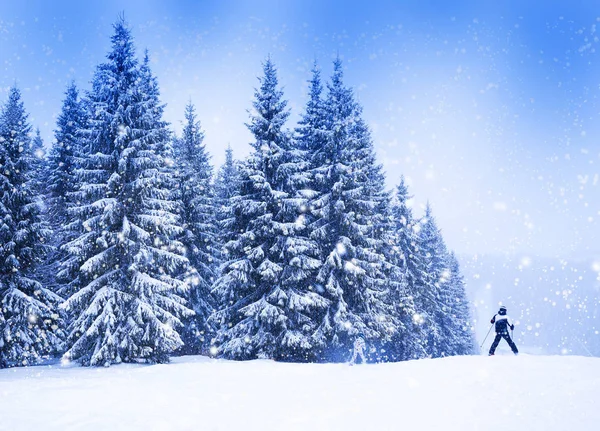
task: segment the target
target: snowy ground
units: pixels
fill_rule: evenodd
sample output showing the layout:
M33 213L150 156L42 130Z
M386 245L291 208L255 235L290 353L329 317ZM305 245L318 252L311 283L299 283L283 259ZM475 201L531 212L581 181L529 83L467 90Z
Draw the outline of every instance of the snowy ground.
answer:
M433 430L437 431L494 430L509 431L598 430L600 420L600 359L569 356L498 355L494 357L463 357L350 367L342 364L284 364L268 361L232 362L195 357L176 358L170 365L143 366L123 365L106 369L52 366L0 370L0 430L9 430L346 430Z

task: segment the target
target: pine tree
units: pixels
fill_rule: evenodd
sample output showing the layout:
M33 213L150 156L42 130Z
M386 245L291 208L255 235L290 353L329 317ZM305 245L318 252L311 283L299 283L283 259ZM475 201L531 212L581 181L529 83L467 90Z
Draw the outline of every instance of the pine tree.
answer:
M384 216L382 212L388 203L388 196L384 189L384 177L380 166L376 164L373 146L369 130L361 116L362 108L355 101L351 90L344 86L341 60L334 61L334 70L325 103L324 142L319 139L322 130L316 126L315 144L310 156L312 161L311 186L315 196L311 201L311 211L313 219L311 236L319 245L322 264L319 270L318 280L331 304L318 331L318 336L328 348L324 355L324 360L344 360L352 346L352 338L359 333L364 333L372 345L383 345L393 331L390 308L386 301L389 292L385 275L384 236Z
M468 355L476 353L476 344L472 327L469 304L465 290L464 280L460 270L460 266L454 253L450 252L446 257L446 270L443 274L442 295L444 318L441 323L444 336L444 355L448 356L455 355Z
M395 244L397 250L396 257L397 255L399 265L403 270L404 275L407 280L411 290L414 290L419 281L422 277L422 269L418 260L418 231L420 231L420 227L414 217L408 201L413 197L409 195L408 188L402 175L400 183L397 187L395 195L396 199L392 207L392 215L394 220Z
M443 330L445 318L444 299L442 295L442 285L447 279L449 275L447 264L447 249L428 202L424 217L420 222L420 228L418 238L418 260L422 268L418 271L421 275L415 295L415 300L424 332L426 345L426 352L428 356L437 357L444 356L446 350L445 346L447 333Z
M216 224L216 217L218 210L211 183L212 173L210 158L203 143L204 135L196 116L194 105L190 102L185 109L185 121L181 138L175 140L175 157L177 165L179 188L179 198L182 204L181 218L184 224L184 232L180 239L185 246L190 264L190 270L185 276L187 281L191 286L187 296L190 307L196 314L186 321L183 336L185 346L182 352L186 354L196 354L201 353L209 340L212 330L208 324L208 319L213 310L213 300L211 296L210 289L215 280L220 250Z
M325 129L326 127L327 115L325 103L322 97L323 88L320 70L316 61L311 71L311 78L308 82L309 86L309 98L303 113L296 129L296 139L298 148L306 152L307 161L311 170L311 174L317 175L312 169L319 167L325 162L325 154L324 149L326 145L327 134Z
M418 255L418 260L422 267L418 301L423 319L427 354L434 357L469 354L475 353L475 344L470 322L470 312L463 281L458 262L454 254L448 250L428 203L424 218L421 222L421 228L418 239L419 246Z
M238 165L233 156L233 151L229 145L225 151L226 157L225 163L220 167L217 173L214 186L216 199L227 200L232 198L239 193L239 172Z
M321 71L315 61L311 73L308 91L309 97L295 133L296 147L303 152L303 157L306 163L306 179L299 193L305 200L302 218L306 227L305 232L306 237L312 242L311 246L315 248L313 255L318 261L313 263L314 269L307 273L306 282L314 293L320 306L315 308L311 317L315 324L315 329L311 338L314 360L329 360L324 355L330 341L328 337L332 332L330 307L331 302L318 276L324 260L318 229L319 212L315 210L313 203L318 201L329 191L325 179L327 175L327 164L330 163L327 143L328 136L327 125L327 109L323 96L323 86L321 78Z
M61 349L61 320L56 310L61 299L36 279L36 270L50 250L47 245L51 232L41 217L41 199L36 193L36 166L39 162L30 135L31 130L19 90L14 86L9 93L9 97L0 115L0 367L8 367L35 364L48 355L55 353Z
M41 210L40 217L48 228L52 229L52 234L48 236L47 250L43 262L36 267L36 275L37 281L48 288L55 293L61 294L56 282L56 270L55 257L59 251L60 244L57 240L57 233L52 224L47 203L48 196L49 168L43 141L38 127L32 140L32 155L30 168L31 170L30 178L31 176L30 187L32 192L36 197L36 201ZM66 317L64 312L59 312L60 320L62 320Z
M239 166L233 157L233 152L230 146L226 150L226 158L225 163L218 169L214 184L214 190L215 198L218 209L216 216L216 221L218 228L218 240L222 250L224 244L233 239L236 233L232 230L235 222L233 215L232 202L234 197L240 194L240 179Z
M320 126L317 122L321 116L316 112L322 104L319 72L315 63L310 84L310 97L301 124L307 127L306 134L298 130L296 139L289 141L292 146L287 159L279 168L281 180L279 188L287 194L275 219L275 231L279 233L279 238L272 250L280 255L282 270L278 296L283 297L279 301L283 306L286 317L286 329L276 359L291 361L310 362L320 360L324 349L323 340L319 333L319 328L323 325L330 302L317 282L318 271L321 265L320 252L317 241L311 237L311 217L309 207L309 201L315 197L311 188L311 160L303 139ZM311 116L316 122L311 122Z
M394 268L390 276L393 286L391 293L390 302L394 308L394 315L396 322L396 330L393 335L389 348L391 360L404 360L418 358L425 356L423 333L420 325L422 318L418 312L415 302L415 295L423 276L422 272L423 268L419 261L417 232L415 228L417 224L414 218L408 202L411 198L402 175L400 183L395 190L395 198L391 206L392 228L391 243L392 247L388 257Z
M182 296L188 286L177 278L190 262L183 256L183 245L173 239L183 231L176 214L177 204L172 199L171 181L166 160L169 150L170 135L162 118L163 106L159 101L158 86L150 71L147 58L140 69L135 56L132 36L122 17L114 26L112 49L107 57L108 61L97 68L89 97L91 117L85 135L87 159L76 176L80 184L77 197L81 203L76 212L83 220L84 232L65 246L73 261L82 261L77 282L79 289L63 304L73 317L68 340L69 348L65 356L87 365L107 365L120 362L131 362L141 359L151 362L168 362L168 355L183 344L175 328L182 326L180 318L191 314Z
M35 135L33 139L32 140L32 148L34 157L38 159L44 159L45 155L45 152L43 140L41 136L40 128L36 128Z
M47 171L46 152L39 128L36 128L35 136L32 140L32 151L33 155L31 163L32 177L32 189L36 196L41 200L43 195L45 194L48 174Z
M54 283L58 285L57 292L66 298L75 292L76 288L73 283L76 279L77 272L82 262L70 262L74 265L65 265L69 255L61 247L73 239L82 232L81 220L73 215L73 209L77 206L76 193L79 187L76 170L81 165L84 152L82 145L82 132L87 126L87 112L82 101L79 99L78 90L73 82L67 88L55 131L55 141L49 153L47 173L47 203L49 220L53 229L53 244L55 251L51 259L50 267L56 275Z
M302 218L304 200L295 194L305 179L301 173L304 167L300 153L294 150L291 136L283 127L289 115L282 92L278 87L276 68L269 58L264 64L260 88L256 90L249 128L254 137L253 152L241 167L240 194L233 198L233 228L239 233L226 245L229 261L223 266L222 277L214 284L221 303L221 309L215 315L221 326L217 339L222 355L228 358L245 359L263 357L292 361L309 361L314 359L312 352L312 334L315 326L310 317L315 308L323 307L323 299L304 281L319 262L312 256L316 253L315 245L301 234L305 227Z
M49 212L56 228L72 222L67 210L73 205L72 196L78 187L75 171L78 166L78 158L82 156L81 139L80 133L86 126L87 115L82 102L79 98L78 90L75 84L71 83L66 90L61 112L58 118L55 133L55 142L50 151L48 159L48 200Z

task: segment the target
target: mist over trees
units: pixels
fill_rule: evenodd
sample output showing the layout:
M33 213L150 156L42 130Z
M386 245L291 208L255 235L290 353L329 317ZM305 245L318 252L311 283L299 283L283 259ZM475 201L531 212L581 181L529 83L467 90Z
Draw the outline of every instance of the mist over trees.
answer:
M289 124L290 109L279 83L276 63L269 57L265 59L246 125L253 136L250 156L237 162L228 147L225 165L215 170L204 144L204 135L191 100L183 111L183 133L176 137L164 120L158 81L151 71L148 52L139 60L128 24L121 18L114 25L111 48L104 62L97 66L89 91L82 92L72 84L67 88L49 154L45 156L40 138L34 136L17 87L12 89L0 115L0 367L30 365L55 355L87 365L106 366L123 362L165 363L172 354L206 354L236 360L263 358L299 362L335 362L347 360L357 336L367 340L369 361L380 362L476 353L476 348L465 286L457 260L445 243L430 206L420 219L411 211L409 190L404 180L391 192L385 189L385 173L376 159L373 138L352 88L345 81L343 63L335 58L331 77L325 82L316 63L309 79L309 97L298 124Z

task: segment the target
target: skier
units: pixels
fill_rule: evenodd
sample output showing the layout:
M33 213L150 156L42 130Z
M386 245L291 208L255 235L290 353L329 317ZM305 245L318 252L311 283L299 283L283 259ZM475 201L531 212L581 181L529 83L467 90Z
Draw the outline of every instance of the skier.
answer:
M366 348L366 344L362 334L359 334L356 338L354 342L352 359L350 361L350 365L354 365L356 362L357 356L358 354L361 358L363 364L366 363L366 359L364 353L364 349Z
M489 356L494 355L496 349L502 337L506 340L514 354L517 355L518 351L517 347L511 338L508 332L508 328L514 331L514 325L511 321L507 314L507 309L505 306L501 306L498 313L491 318L491 323L495 325L496 336L492 344L489 352Z

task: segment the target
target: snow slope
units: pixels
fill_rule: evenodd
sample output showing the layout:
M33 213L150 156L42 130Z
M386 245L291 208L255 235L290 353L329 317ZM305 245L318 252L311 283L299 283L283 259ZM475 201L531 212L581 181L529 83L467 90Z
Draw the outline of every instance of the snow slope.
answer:
M597 430L600 422L600 359L571 356L497 356L491 358L480 356L413 361L404 363L350 366L342 364L286 364L267 361L233 362L196 357L175 358L172 364L151 366L121 365L106 369L52 366L0 370L0 430L293 430L410 430L463 431L467 430L504 431Z

